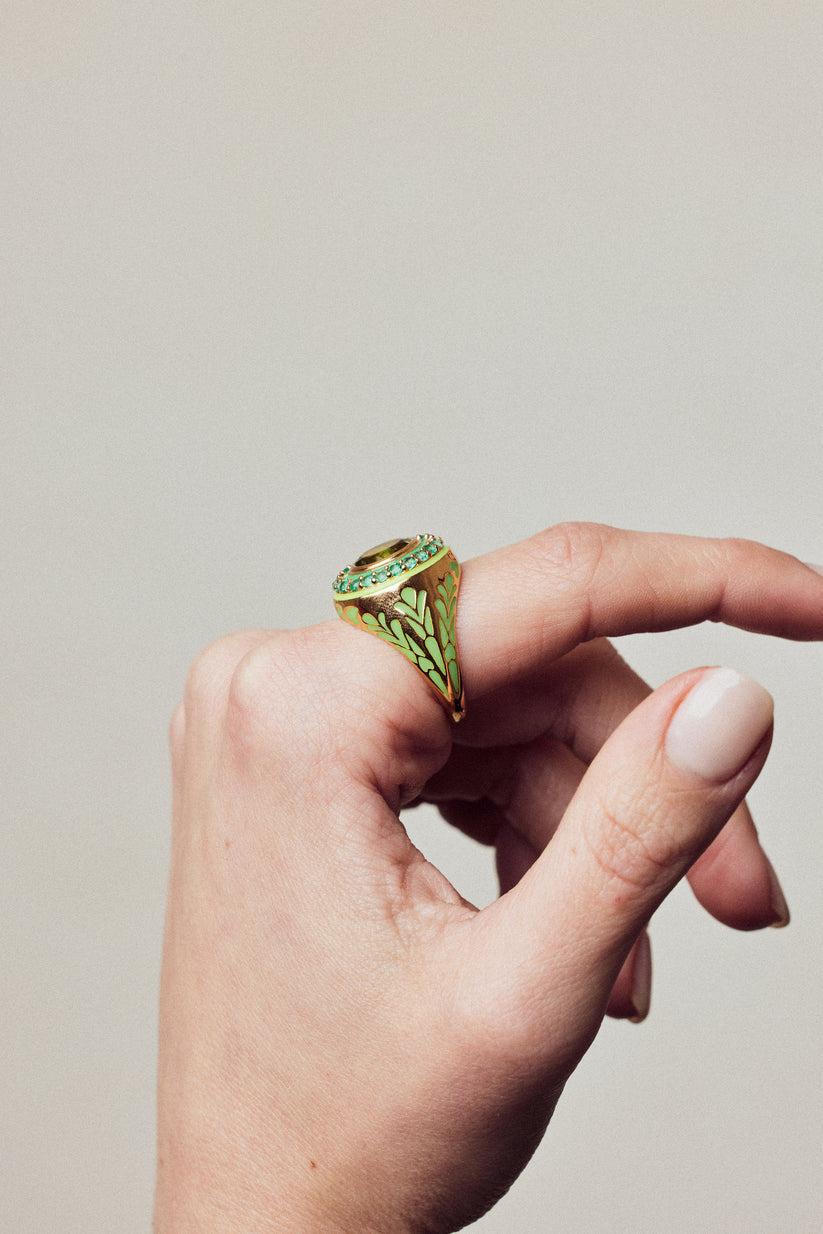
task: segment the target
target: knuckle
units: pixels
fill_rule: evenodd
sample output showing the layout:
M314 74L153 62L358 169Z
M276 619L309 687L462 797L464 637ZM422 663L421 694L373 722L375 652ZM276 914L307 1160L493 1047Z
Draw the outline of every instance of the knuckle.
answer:
M222 703L235 665L248 646L248 634L230 634L217 639L198 654L193 661L187 676L184 693L184 704L188 713L193 714L203 711L211 712Z
M635 797L632 801L616 802L602 801L583 831L583 838L593 861L611 895L620 900L637 898L667 881L671 869L676 860L670 837L658 814L649 801L640 801ZM634 820L642 819L642 825Z
M232 669L241 654L240 641L243 635L227 634L211 643L195 656L188 673L183 698L186 709L193 713L202 709L211 710L219 696L223 694L230 678Z
M760 546L755 542L749 539L737 536L724 537L719 543L720 548L728 559L735 561L742 559L748 559L756 555Z
M564 522L539 533L527 542L531 557L530 566L550 583L554 600L553 612L547 609L546 618L553 628L558 604L566 608L576 631L575 641L588 641L592 634L595 584L610 543L618 533L608 526L586 522Z
M591 581L603 557L608 540L613 533L612 529L600 524L588 522L563 522L539 533L530 542L540 557L544 568L566 579Z
M228 685L227 707L230 715L236 717L252 717L265 710L274 689L278 668L276 650L267 644L247 651L234 666Z
M225 725L227 737L236 748L257 748L263 743L268 744L288 719L288 701L299 687L299 670L294 645L297 640L295 635L283 632L274 632L264 641L248 649L234 665L227 686Z

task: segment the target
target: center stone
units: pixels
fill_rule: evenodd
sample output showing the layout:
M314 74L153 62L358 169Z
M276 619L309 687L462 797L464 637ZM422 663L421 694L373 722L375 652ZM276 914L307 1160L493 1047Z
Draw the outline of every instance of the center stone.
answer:
M413 541L409 538L401 538L382 543L375 547L368 550L359 556L355 563L355 568L362 569L373 566L380 562L400 554L408 548Z

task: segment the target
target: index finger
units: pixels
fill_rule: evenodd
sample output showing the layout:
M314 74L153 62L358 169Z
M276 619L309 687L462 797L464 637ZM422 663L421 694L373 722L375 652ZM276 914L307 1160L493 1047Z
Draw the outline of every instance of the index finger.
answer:
M794 557L752 541L634 532L588 523L570 523L557 526L510 547L477 558L464 565L458 616L458 642L468 698L476 697L519 678L594 637L667 630L713 620L751 631L799 640L823 639L823 576Z

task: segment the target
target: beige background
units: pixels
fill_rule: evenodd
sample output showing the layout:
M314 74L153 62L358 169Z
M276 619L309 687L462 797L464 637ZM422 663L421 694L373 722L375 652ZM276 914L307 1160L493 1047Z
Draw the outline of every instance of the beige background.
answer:
M2 174L2 738L0 1228L20 1234L146 1231L152 1182L155 1005L169 827L165 729L192 655L215 635L243 625L293 625L330 616L330 578L354 552L389 534L437 529L464 559L561 519L583 517L643 528L752 535L822 561L823 7L818 3L582 3L241 0L221 5L183 0L9 0L0 6ZM655 682L699 662L727 662L758 677L777 697L777 744L752 803L796 915L789 932L735 936L704 917L683 891L662 911L654 933L657 976L653 1017L642 1027L608 1024L571 1084L541 1151L509 1196L477 1229L595 1234L794 1234L821 1229L823 1161L821 1054L823 911L823 650L706 627L628 644L627 655ZM471 897L492 894L486 855L459 844L429 815L413 831Z

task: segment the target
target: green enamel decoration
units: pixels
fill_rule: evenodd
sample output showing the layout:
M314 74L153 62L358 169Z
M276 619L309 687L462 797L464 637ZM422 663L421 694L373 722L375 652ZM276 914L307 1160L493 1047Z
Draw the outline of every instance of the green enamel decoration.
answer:
M445 662L438 643L434 637L430 637L426 639L425 646L431 658L441 671L445 672Z
M439 673L433 671L429 674L429 678L434 686L448 699L449 697L449 692L445 682Z
M461 569L450 550L438 536L422 535L417 537L388 540L363 554L338 574L334 584L337 613L344 619L377 636L396 649L425 676L443 700L456 721L463 715L462 681L457 654L455 635L456 603Z

